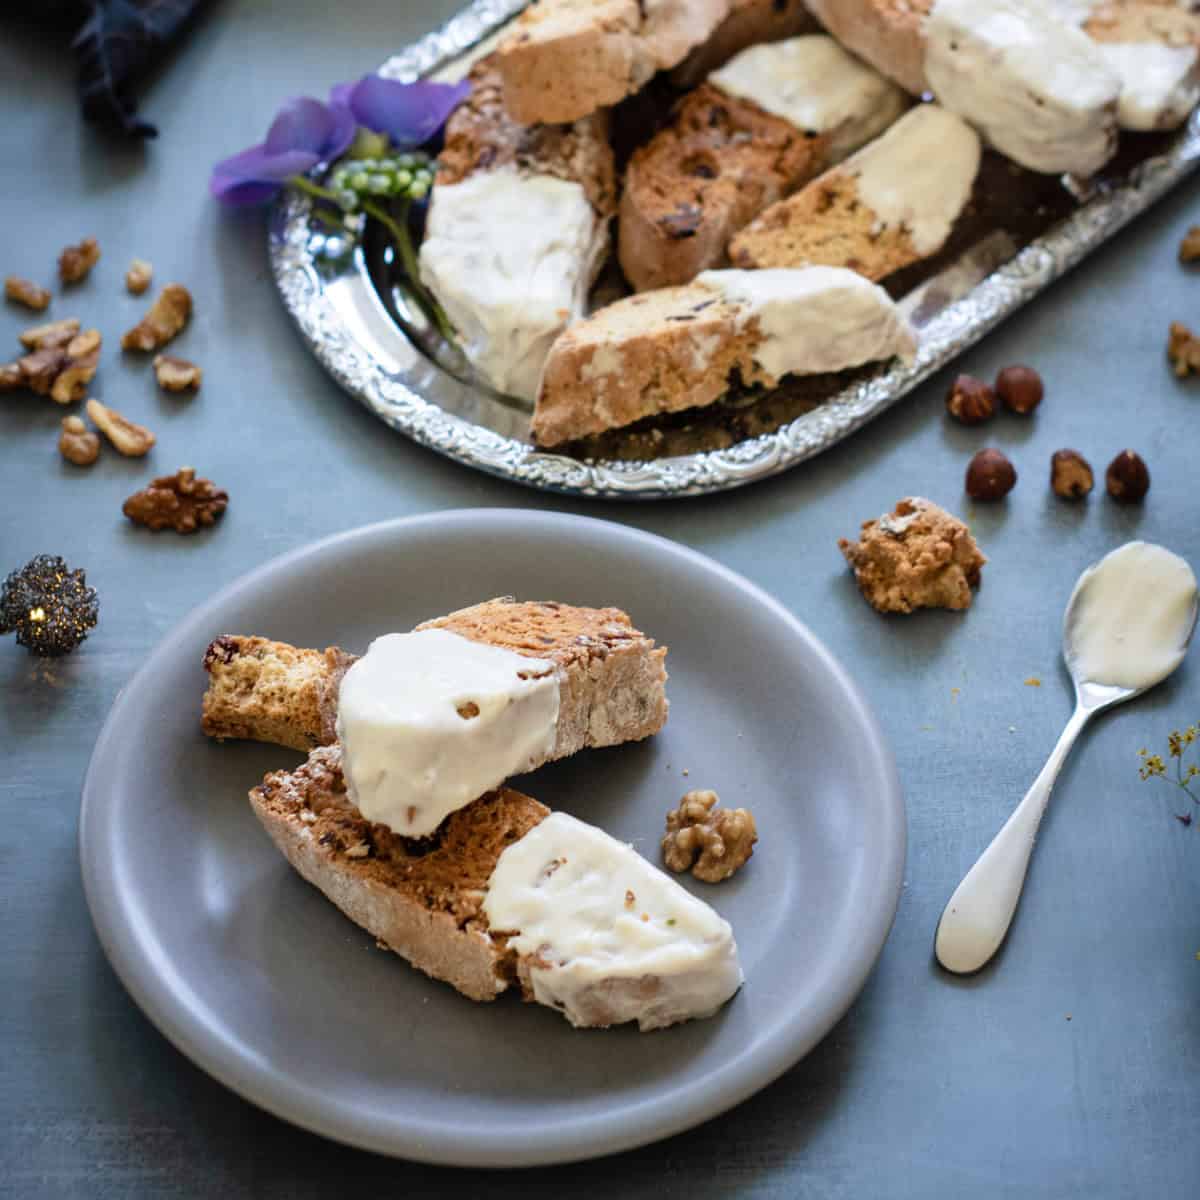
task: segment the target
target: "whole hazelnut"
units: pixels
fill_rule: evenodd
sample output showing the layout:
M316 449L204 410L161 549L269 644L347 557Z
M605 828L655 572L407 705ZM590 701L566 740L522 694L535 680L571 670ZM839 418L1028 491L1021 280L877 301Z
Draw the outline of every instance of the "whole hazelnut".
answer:
M1041 404L1044 394L1044 386L1040 375L1030 367L1023 365L1012 365L1002 369L997 376L995 384L995 391L1007 408L1013 412L1022 415L1028 415Z
M1094 488L1094 476L1091 466L1077 451L1070 449L1062 449L1053 454L1051 462L1051 487L1055 494L1061 498L1075 500L1083 498Z
M1106 470L1106 485L1109 495L1115 500L1121 503L1136 503L1143 499L1150 487L1150 475L1144 460L1134 451L1127 449L1116 456Z
M1016 483L1017 474L1010 460L999 449L987 448L978 452L972 459L966 471L965 488L971 498L982 501L996 501L1007 495Z
M992 389L983 381L971 375L961 374L955 380L946 398L946 407L949 414L964 424L971 425L983 423L991 418L995 411L995 396Z

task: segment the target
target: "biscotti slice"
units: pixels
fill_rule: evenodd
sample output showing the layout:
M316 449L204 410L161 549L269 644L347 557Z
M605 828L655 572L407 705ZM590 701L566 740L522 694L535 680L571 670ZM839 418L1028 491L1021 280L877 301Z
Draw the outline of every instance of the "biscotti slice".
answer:
M826 267L801 270L704 272L690 285L637 294L602 309L566 331L551 350L533 418L533 438L542 445L554 445L632 423L644 417L712 404L737 384L773 386L785 375L830 372L915 351L915 336L888 295L855 272Z
M924 104L901 117L886 133L788 198L768 208L730 242L730 258L736 267L751 269L819 264L847 267L876 282L940 250L970 198L981 159L980 139L964 121L936 105Z
M553 1007L578 1027L603 1027L635 1020L644 1031L712 1014L736 992L743 978L729 923L628 847L596 829L509 788L498 789L450 815L432 839L399 838L387 826L366 821L349 800L338 746L317 748L297 771L272 773L250 793L251 808L280 851L305 880L317 887L348 917L417 968L477 1001L490 1001L516 982L526 998Z
M807 0L817 17L845 46L918 96L929 90L941 105L972 123L996 149L1030 170L1091 176L1116 152L1116 112L1121 83L1093 42L1038 0Z
M639 90L656 72L676 66L690 50L704 42L729 13L730 0L542 0L529 6L512 26L512 32L497 48L497 63L503 83L504 102L512 118L524 124L569 122L614 104Z
M1200 99L1200 16L1181 4L1137 0L1096 0L1092 3L1071 0L1065 8L1083 18L1082 30L1093 40L1109 67L1119 76L1122 84L1118 108L1118 123L1122 128L1141 131L1168 129L1181 126Z
M417 629L440 628L474 641L555 662L559 686L559 707L553 758L565 757L583 748L614 745L651 736L664 725L669 707L665 692L667 651L634 627L628 615L616 608L585 608L549 602L523 602L502 598L476 605L422 624ZM227 635L212 641L203 658L209 681L203 700L202 729L209 737L259 740L305 750L335 741L337 686L355 657L337 649L307 650L257 637Z
M473 90L448 120L419 258L420 279L440 303L456 330L462 351L484 382L498 391L532 401L548 347L567 322L584 314L588 292L608 253L610 220L616 209L615 169L605 114L596 114L562 126L521 126L506 113L493 54L477 63L469 75Z
M621 269L638 291L687 283L703 270L725 264L728 240L758 213L886 129L908 106L906 94L824 35L811 35L745 49L678 104L670 124L634 154L627 168L620 208L618 245Z
M450 814L434 839L411 840L395 835L386 826L366 821L348 799L339 746L316 748L298 770L274 772L250 792L250 806L274 843L301 876L324 893L342 912L386 946L435 979L443 980L474 1000L491 1001L515 980L515 957L502 940L491 938L481 907L489 879L503 850L543 820L550 811L534 799L508 788L499 789Z
M728 14L704 43L696 47L669 75L672 85L681 89L691 89L701 83L708 74L748 47L777 41L819 31L819 26L803 0L732 0Z

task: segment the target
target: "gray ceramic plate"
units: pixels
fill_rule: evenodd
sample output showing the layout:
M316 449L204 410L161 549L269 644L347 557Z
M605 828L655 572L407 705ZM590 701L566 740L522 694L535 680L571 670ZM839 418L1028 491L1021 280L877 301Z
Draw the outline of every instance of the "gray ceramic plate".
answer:
M756 587L689 549L616 524L561 515L489 509L384 523L343 534L269 563L198 608L176 628L117 699L96 745L84 787L80 839L84 881L95 925L111 961L138 1004L185 1054L237 1092L292 1122L351 1144L426 1161L466 1165L544 1164L584 1158L653 1141L720 1113L768 1083L810 1050L850 1005L882 948L898 899L905 848L905 815L891 756L858 689L808 630ZM539 771L519 785L546 802L603 826L655 859L664 813L688 787L715 787L725 803L752 805L763 840L746 870L722 886L689 885L732 921L747 978L741 993L716 1018L645 1036L630 1029L576 1032L551 1010L503 997L493 1005L474 1004L384 952L290 870L255 822L244 796L266 771L298 763L296 752L254 744L211 744L200 735L201 655L209 639L224 632L260 633L301 645L363 648L373 636L488 597L505 594L627 608L640 626L669 646L671 716L664 733L646 743L587 753Z

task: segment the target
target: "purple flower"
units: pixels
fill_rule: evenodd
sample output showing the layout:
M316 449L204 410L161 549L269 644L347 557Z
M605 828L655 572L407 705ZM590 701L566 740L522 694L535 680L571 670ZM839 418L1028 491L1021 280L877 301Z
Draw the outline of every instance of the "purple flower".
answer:
M232 206L260 204L272 198L291 176L306 172L321 162L336 159L346 150L355 135L355 120L345 104L325 104L309 97L299 97L288 101L275 118L264 142L221 161L213 168L209 189L218 200Z
M469 83L446 84L426 81L402 83L370 73L356 82L336 85L331 92L331 104L347 107L358 124L377 132L386 133L396 147L403 150L421 146L440 130L453 110L470 91Z

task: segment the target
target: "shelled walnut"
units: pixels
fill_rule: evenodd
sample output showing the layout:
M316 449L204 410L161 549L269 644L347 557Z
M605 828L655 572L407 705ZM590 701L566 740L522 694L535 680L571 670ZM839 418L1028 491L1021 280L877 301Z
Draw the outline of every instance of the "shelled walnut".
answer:
M50 394L53 400L60 404L67 404L83 399L86 395L88 386L97 373L99 360L99 350L95 349L78 357L73 357L68 347L67 360L51 385Z
M37 350L20 358L18 364L25 386L38 395L49 395L56 379L68 362L68 355L63 347L51 347Z
M62 419L62 431L59 438L58 447L64 459L78 466L89 466L97 460L100 449L100 443L98 435L88 429L80 417L72 415Z
M1178 256L1181 263L1190 263L1200 259L1200 226L1190 226L1179 246Z
M148 289L152 281L152 265L146 260L135 258L131 263L125 275L125 285L130 294L141 295Z
M154 531L170 528L182 534L195 532L199 527L212 525L228 506L228 494L206 479L197 479L193 468L183 466L175 475L156 478L148 486L125 500L122 511L129 519Z
M85 279L101 257L101 250L95 237L86 237L76 245L65 247L60 254L58 261L58 273L62 282L68 284L78 283Z
M93 398L88 400L86 407L87 415L106 437L118 452L128 457L142 457L156 444L156 437L150 430L132 421Z
M0 393L14 391L26 386L23 372L19 362L0 364Z
M674 872L689 871L701 881L716 883L730 877L751 857L757 837L754 819L749 810L720 808L718 795L710 790L696 790L683 795L678 808L667 813L665 834L662 840L662 852L665 865Z
M201 368L188 360L168 355L159 354L154 358L153 364L158 385L168 392L179 392L186 390L198 390L201 385L203 373Z
M188 290L181 285L172 283L165 286L141 322L123 335L121 344L123 349L145 352L158 350L174 338L186 326L192 311L192 299Z
M78 318L66 318L31 327L21 332L18 336L23 346L32 351L65 346L78 334L81 323Z
M1192 373L1200 373L1200 341L1187 326L1180 322L1172 322L1170 326L1167 353L1176 375L1182 378Z
M20 277L8 276L5 281L5 295L7 299L20 304L34 311L42 311L47 308L51 300L51 293L46 289L42 288L31 281Z

